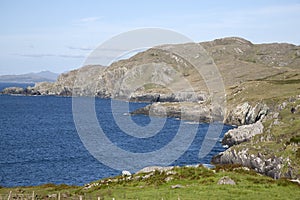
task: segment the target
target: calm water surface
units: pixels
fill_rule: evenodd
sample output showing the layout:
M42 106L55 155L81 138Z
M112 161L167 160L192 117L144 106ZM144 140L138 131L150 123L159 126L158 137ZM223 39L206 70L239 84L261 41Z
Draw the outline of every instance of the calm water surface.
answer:
M104 165L94 158L84 147L79 137L74 124L72 112L72 98L48 96L13 96L1 95L0 101L0 186L7 186L36 185L47 183L81 185L102 178L121 174L120 172ZM178 129L180 121L172 118L168 118L163 128L158 134L153 137L141 139L142 138L127 137L113 120L111 109L111 100L107 99L96 99L95 107L100 124L110 140L121 148L133 152L148 152L162 147L172 140ZM191 124L185 123L186 126L198 126L198 132L193 142L185 154L176 160L172 165L183 165L201 163L209 163L212 156L224 150L220 142L217 142L212 152L201 160L198 158L199 148L202 142L209 124ZM124 116L130 118L142 127L150 123L150 117L141 115L133 116ZM130 111L146 105L145 103L130 103ZM224 133L232 127L224 126L223 131L219 138L211 138L215 140L220 140Z

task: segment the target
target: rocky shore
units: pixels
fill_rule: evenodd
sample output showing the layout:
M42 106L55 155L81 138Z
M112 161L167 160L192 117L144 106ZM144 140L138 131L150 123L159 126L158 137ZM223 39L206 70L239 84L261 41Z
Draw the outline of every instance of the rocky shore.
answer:
M300 59L300 47L292 44L253 44L245 39L233 37L200 43L207 53L197 52L190 44L172 45L167 45L159 49L153 48L127 59L116 62L107 67L96 65L89 65L60 75L55 83L37 83L34 87L22 88L5 88L1 94L36 95L81 96L90 96L119 99L128 101L151 102L150 105L132 112L133 115L140 114L164 117L173 117L188 120L203 122L221 121L224 123L239 126L225 134L222 144L229 147L226 151L214 157L212 162L216 164L239 164L253 169L260 173L276 178L286 177L291 178L300 178L300 137L299 133L300 115L299 109ZM215 63L222 77L225 90L225 99L220 100L220 106L212 102L214 95L218 95L217 91L209 91L206 82L198 73L205 67L211 67ZM176 54L169 53L166 49L171 49L194 61L194 65ZM204 55L209 55L214 61L203 59ZM221 103L227 106L221 106Z

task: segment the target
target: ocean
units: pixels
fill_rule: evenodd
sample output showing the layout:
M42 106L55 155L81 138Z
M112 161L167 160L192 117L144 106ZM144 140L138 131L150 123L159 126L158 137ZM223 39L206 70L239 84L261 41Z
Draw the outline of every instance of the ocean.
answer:
M27 186L44 184L48 183L76 185L82 185L103 178L121 174L121 169L114 169L93 157L84 145L78 133L74 122L72 110L72 98L68 97L42 96L18 96L0 95L0 167L0 186L12 187L13 186ZM155 118L155 120L164 124L157 134L150 137L140 138L127 135L125 132L114 119L113 112L119 108L112 110L111 106L117 102L121 104L126 103L105 99L95 98L95 109L98 122L109 139L113 144L126 151L134 153L139 153L154 152L168 144L176 135L180 126L184 126L188 129L196 128L197 132L195 137L185 153L178 157L171 165L189 165L201 163L209 163L212 156L224 150L220 141L226 131L233 127L224 124L223 130L218 138L212 138L216 142L211 152L203 158L199 159L198 154L203 140L206 134L209 124L201 124L186 122L180 123L180 120L173 118ZM142 115L131 116L125 113L119 113L122 118L129 120L142 127L151 123L151 117ZM145 106L148 103L129 103L129 111ZM103 154L109 154L114 152L103 152ZM158 160L156 164L160 164Z

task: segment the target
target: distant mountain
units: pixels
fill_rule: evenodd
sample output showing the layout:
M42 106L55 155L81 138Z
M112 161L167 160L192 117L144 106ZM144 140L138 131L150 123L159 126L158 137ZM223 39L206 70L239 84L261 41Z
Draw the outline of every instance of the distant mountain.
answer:
M31 73L16 75L4 75L0 76L0 82L13 83L28 83L47 82L55 82L59 74L54 73L49 71L40 71L42 72L35 73Z

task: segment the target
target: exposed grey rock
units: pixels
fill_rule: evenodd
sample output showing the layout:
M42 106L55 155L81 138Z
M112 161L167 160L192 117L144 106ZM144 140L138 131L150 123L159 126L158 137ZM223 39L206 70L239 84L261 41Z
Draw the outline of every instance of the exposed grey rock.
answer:
M174 189L180 188L184 188L185 187L179 184L176 185L172 185L171 188Z
M220 185L236 185L235 181L230 178L231 177L225 176L219 179L217 184Z
M2 94L25 94L25 92L23 88L17 87L7 87L9 88L5 88L2 92Z
M160 98L160 94L156 93L134 93L134 94L130 96L130 101L143 102L158 102Z
M163 167L159 166L148 166L150 167L146 167L137 172L136 173L136 174L143 173L148 173L152 172L157 171L163 172L164 170L164 172L172 170L174 167L172 166Z
M275 157L269 158L265 155L260 154L256 155L250 153L248 149L244 149L244 148L238 150L238 151L234 148L232 147L217 155L212 158L212 163L217 164L240 164L243 166L248 167L255 170L257 172L271 177L275 179L277 179L284 176L281 172L281 170L283 166L284 160L280 157ZM292 177L287 177L290 178Z
M237 128L230 130L227 132L226 132L222 141L223 146L224 145L228 145L229 147L234 145L239 144L243 142L248 141L253 137L258 134L261 134L263 131L263 124L259 121L257 121L257 122L253 124L240 126Z
M228 112L225 122L229 124L238 125L242 125L255 123L255 122L264 118L267 114L269 110L268 106L264 104L260 103L258 103L253 106L252 106L247 102L244 103L239 105L235 108L232 110Z
M130 97L130 101L147 102L203 102L206 100L207 100L206 94L197 93L193 92L186 92L182 91L184 92L168 93L164 94L158 93L153 93L137 92L133 93Z
M162 103L158 102L136 110L130 113L134 115L137 114L141 114L154 116L165 117L170 117L179 118L185 120L197 121L201 122L222 121L222 117L217 114L212 113L212 109L211 107L204 104L192 103Z

